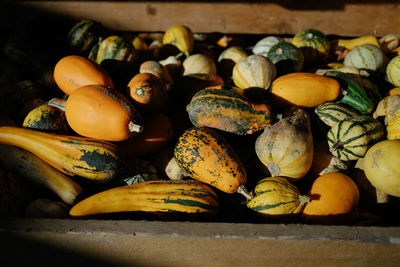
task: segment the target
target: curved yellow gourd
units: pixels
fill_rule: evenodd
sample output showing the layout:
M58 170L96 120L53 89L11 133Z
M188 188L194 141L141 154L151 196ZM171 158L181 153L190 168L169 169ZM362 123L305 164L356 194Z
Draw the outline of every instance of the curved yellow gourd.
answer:
M163 44L170 44L175 46L183 53L187 56L193 51L194 41L194 36L190 28L186 26L182 25L175 25L166 30L165 34L164 32L163 41L162 39Z

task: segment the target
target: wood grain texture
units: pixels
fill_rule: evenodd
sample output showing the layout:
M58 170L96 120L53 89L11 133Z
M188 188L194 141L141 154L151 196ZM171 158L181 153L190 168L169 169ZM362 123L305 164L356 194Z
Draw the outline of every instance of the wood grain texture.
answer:
M334 4L330 3L321 4L320 1L305 1L301 4L297 1L234 1L230 2L224 1L213 2L209 1L200 1L196 2L186 1L166 2L140 1L124 1L120 2L102 1L17 1L16 4L31 10L36 9L69 17L73 19L88 18L100 21L108 28L118 30L141 31L164 31L172 25L181 24L187 25L195 32L251 33L256 34L293 34L308 28L316 28L327 34L334 34L344 36L375 35L380 36L398 31L400 24L400 5L398 1L342 1L334 1Z

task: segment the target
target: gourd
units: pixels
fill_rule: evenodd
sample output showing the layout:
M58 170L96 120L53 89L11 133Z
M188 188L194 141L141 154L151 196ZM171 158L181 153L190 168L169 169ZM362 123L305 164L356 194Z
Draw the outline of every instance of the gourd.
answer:
M147 113L154 113L159 111L164 108L165 103L167 94L167 90L164 85L161 79L154 75L149 73L138 73L130 80L127 86L128 94L131 98L133 102L138 109L142 114Z
M387 34L379 39L379 43L382 50L385 54L389 54L396 49L399 45L400 41L398 35L392 34Z
M43 104L31 110L27 115L24 120L22 125L23 127L52 132L60 133L64 134L68 133L69 127L65 116L65 112L61 109L48 104Z
M194 43L194 37L193 33L189 27L182 25L176 25L171 27L166 30L163 36L162 43L165 44L170 44L175 46L183 53L188 57L191 52L193 51Z
M186 110L193 125L197 127L209 127L240 135L251 134L264 128L270 125L273 119L270 108L264 104L254 104L242 96L233 91L222 89L203 89L194 95L190 103L187 105Z
M335 71L330 71L325 74L325 76L330 77L336 79L340 82L340 86L342 90L341 96L338 99L337 103L345 104L355 109L362 114L367 114L372 112L374 108L374 104L361 84L354 78L349 74L341 72Z
M171 89L174 84L173 80L170 75L167 68L160 63L156 61L149 60L141 63L139 68L139 72L142 73L149 73L154 75L160 79L164 85L168 92Z
M68 98L65 105L65 113L67 121L71 128L80 135L87 137L110 141L123 141L143 131L141 124L141 116L134 107L123 94L115 90L112 90L103 86L92 85L88 85L75 90Z
M356 46L347 53L344 59L344 66L353 66L359 69L363 69L372 71L379 72L384 68L385 58L384 54L381 49L374 45L370 44L365 44Z
M114 86L113 82L110 76L96 63L83 57L75 55L70 55L63 58L59 60L55 66L54 71L54 79L57 85L65 94L70 95L74 91L79 88L86 85L100 85L108 87L113 88Z
M124 162L124 167L120 174L114 180L114 186L120 186L129 185L155 180L159 180L156 168L149 162L147 160L139 158L127 158Z
M99 42L103 35L105 30L101 23L88 19L83 19L74 24L74 25L69 32L67 37L69 46L71 50L79 54L84 54L90 51L95 44Z
M172 157L168 162L167 166L165 168L165 172L168 178L172 180L180 180L188 175L185 174L187 173L184 173L177 163L174 157Z
M304 208L302 214L306 221L310 222L327 224L344 222L344 215L348 215L357 208L360 196L357 186L350 177L340 172L332 172L320 176L314 181L308 194L308 195L311 200Z
M400 55L391 59L386 68L386 74L389 81L392 84L396 87L400 87Z
M308 65L325 61L328 58L330 50L330 43L325 35L321 31L314 29L307 29L296 33L291 42L294 45L299 48L302 52L304 56L305 64Z
M380 44L378 40L375 36L369 35L365 36L363 36L355 38L349 39L338 39L337 42L337 46L339 47L343 47L348 50L350 50L354 48L356 46L367 44L375 45L375 46L379 48L380 46Z
M56 169L67 175L72 176L77 175L92 181L106 181L111 179L120 169L121 159L118 149L115 145L104 141L80 137L47 133L35 130L24 128L8 126L2 126L0 129L0 143L19 147L32 153L49 164Z
M269 51L271 47L279 42L283 41L283 39L277 36L267 36L257 42L252 49L253 54L257 55L261 55L265 57L267 57Z
M370 146L384 139L384 128L380 122L367 115L362 115L343 120L334 125L328 132L327 137L329 148L332 154L340 159L345 161L352 160L356 160L363 157Z
M340 121L360 115L357 111L349 106L339 103L330 102L326 102L319 105L315 108L315 112L318 116L320 120L326 124L327 126L332 127L337 123Z
M284 102L284 103L300 107L313 108L323 103L336 100L338 98L340 91L340 84L335 79L311 73L295 72L297 73L292 73L281 76L274 80L271 87L271 94L280 101Z
M183 68L184 70L183 75L196 74L208 74L215 75L216 73L216 67L215 63L212 59L205 55L201 54L193 54L185 59L182 64L183 64Z
M276 66L278 76L280 76L288 73L297 72L301 71L303 67L304 59L303 53L297 47L290 43L285 41L281 41L271 47L267 55L267 56L272 62Z
M235 65L232 72L232 77L235 85L240 88L244 89L246 88L255 87L267 89L270 87L271 83L276 76L276 67L269 59L264 57L260 55L250 55L244 58L243 58L237 63Z
M313 158L313 139L310 127L310 121L309 116L303 109L297 109L292 115L281 120L269 127L265 128L263 133L259 135L255 143L255 150L258 157L263 164L267 167L271 174L271 176L280 176L289 177L293 180L301 179L307 173L311 166Z
M12 172L30 181L31 183L42 186L54 193L62 200L66 203L72 205L83 192L83 190L81 186L75 182L69 177L52 167L47 163L28 151L14 146L4 145L0 145L0 161L3 167Z
M231 46L222 51L218 58L218 63L217 65L218 69L218 73L222 75L225 79L231 79L232 75L232 71L236 63L237 63L243 58L247 57L248 55L246 51L241 47L237 46Z
M385 97L379 102L376 109L373 114L373 118L384 117L384 123L386 127L387 139L391 140L396 139L400 139L400 94L394 94Z
M367 178L375 188L385 194L400 197L400 159L399 155L400 151L400 140L384 140L375 144L369 148L362 162L362 168L364 171Z
M257 182L253 192L253 197L251 200L247 200L246 205L248 208L258 213L265 215L283 215L300 214L305 204L311 200L308 197L301 194L299 190L285 178L281 177L268 177Z
M247 180L247 176L246 171L238 157L228 142L218 133L208 128L193 127L186 130L179 136L174 151L174 158L181 169L190 177L194 179L210 185L226 193L233 193L237 192L246 196L249 200L251 197L244 188L244 185Z
M105 60L111 60L125 62L132 62L136 59L136 55L134 47L121 36L112 35L100 41L97 45L93 47L89 55L89 59L93 60L99 64L101 64Z
M179 180L156 180L130 185L112 188L90 196L73 206L69 212L71 216L78 217L90 215L123 212L135 212L139 211L146 212L162 212L174 214L183 213L194 214L192 213L205 214L215 214L219 206L217 195L210 187L198 181L192 180L187 181Z

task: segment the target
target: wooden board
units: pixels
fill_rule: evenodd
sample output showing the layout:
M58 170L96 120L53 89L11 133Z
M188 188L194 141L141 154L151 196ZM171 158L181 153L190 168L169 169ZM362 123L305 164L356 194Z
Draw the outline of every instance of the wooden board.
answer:
M334 34L344 36L372 35L381 36L391 33L400 32L400 6L399 1L367 1L363 0L355 1L307 1L186 1L123 1L119 2L107 1L17 1L16 3L31 12L35 9L65 16L75 19L88 18L100 21L109 29L136 31L164 31L172 25L181 24L187 25L195 32L251 33L256 34L293 34L308 28L316 28L327 34Z
M29 263L37 263L41 266L46 265L65 266L76 263L83 264L89 263L98 265L129 266L310 266L397 266L400 261L400 231L395 227L358 227L282 224L261 224L181 222L138 221L47 219L9 219L0 221L0 245L2 249L2 264L25 265Z

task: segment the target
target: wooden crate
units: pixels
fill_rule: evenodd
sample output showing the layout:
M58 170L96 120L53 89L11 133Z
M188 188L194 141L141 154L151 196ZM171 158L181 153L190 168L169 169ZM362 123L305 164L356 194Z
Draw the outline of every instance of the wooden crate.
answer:
M98 265L163 266L277 266L398 266L400 261L400 228L396 226L328 226L316 225L227 223L171 221L115 220L29 219L10 218L0 220L1 263L9 266L36 263L40 265L63 265L90 263ZM114 30L152 32L163 31L175 24L186 24L195 32L210 32L264 34L293 34L307 28L317 28L327 34L347 36L373 35L380 36L400 31L400 5L399 1L341 1L256 1L119 1L10 1L1 3L1 24L11 26L18 17L42 16L60 16L70 19L90 18L102 22L104 26Z

